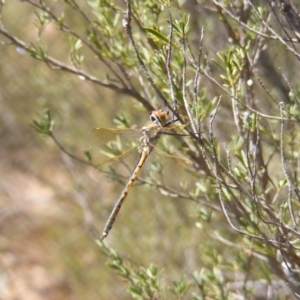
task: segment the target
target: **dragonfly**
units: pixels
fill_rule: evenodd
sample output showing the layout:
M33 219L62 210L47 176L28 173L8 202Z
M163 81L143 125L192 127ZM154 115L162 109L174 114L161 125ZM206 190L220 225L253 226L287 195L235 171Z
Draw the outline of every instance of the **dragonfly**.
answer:
M96 170L109 175L128 179L127 180L125 186L114 207L107 221L99 241L103 241L108 235L124 202L127 197L129 192L149 157L156 157L153 159L162 163L162 170L164 167L164 163L173 167L174 171L179 166L185 168L189 168L191 164L189 161L177 156L170 155L159 149L155 146L162 135L168 135L172 136L181 135L187 135L182 133L184 127L181 125L173 125L178 119L171 119L169 113L159 109L151 112L150 117L150 123L138 130L131 128L126 129L96 128L92 131L98 142L107 144L111 141L119 142L123 145L129 143L129 150L126 151L115 157L107 159L97 165ZM169 174L174 177L175 174ZM127 178L123 174L127 174Z

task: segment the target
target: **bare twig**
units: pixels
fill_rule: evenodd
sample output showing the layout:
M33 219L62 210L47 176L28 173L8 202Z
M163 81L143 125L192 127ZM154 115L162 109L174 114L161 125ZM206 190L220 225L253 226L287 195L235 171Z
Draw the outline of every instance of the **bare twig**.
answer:
M176 112L177 110L177 100L175 97L174 91L174 87L172 73L171 64L172 50L172 46L173 28L173 24L171 10L170 3L168 6L169 20L170 28L169 39L167 55L167 59L166 66L170 89L172 102L173 102L173 107Z
M284 123L282 120L281 124L280 141L280 149L281 161L284 175L287 181L288 189L288 197L286 201L287 201L289 208L290 213L294 226L297 228L298 225L295 218L292 204L293 184L288 171L284 153ZM280 103L280 109L281 117L283 114L283 103ZM285 202L284 200L281 206L282 211L285 204Z
M201 33L199 46L197 64L196 63L197 66L194 80L194 84L193 91L194 92L193 99L194 105L196 113L195 113L197 125L197 133L200 134L200 121L198 111L198 99L199 83L199 79L201 64L201 60L203 44L204 33L204 29L202 26L201 31Z
M182 91L183 101L186 113L187 113L188 119L193 131L195 137L196 136L198 135L198 132L194 123L194 119L193 118L190 110L190 106L187 99L186 90L186 81L187 83L186 74L187 63L186 56L186 38L184 35L182 38L182 42L183 60L182 81Z

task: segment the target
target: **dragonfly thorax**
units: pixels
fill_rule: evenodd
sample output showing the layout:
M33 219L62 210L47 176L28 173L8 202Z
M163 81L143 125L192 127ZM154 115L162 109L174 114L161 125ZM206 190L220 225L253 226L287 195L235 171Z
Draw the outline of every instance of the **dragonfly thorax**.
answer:
M157 143L158 140L161 134L161 127L154 124L150 124L150 125L143 127L141 131L140 143L142 147L147 147L150 149L150 153L153 147L152 145Z

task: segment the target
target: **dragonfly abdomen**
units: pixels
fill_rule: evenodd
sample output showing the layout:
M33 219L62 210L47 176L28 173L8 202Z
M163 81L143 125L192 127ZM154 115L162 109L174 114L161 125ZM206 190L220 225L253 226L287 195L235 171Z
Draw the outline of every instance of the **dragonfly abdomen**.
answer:
M126 185L112 211L110 216L109 217L104 229L102 235L100 239L102 241L108 234L112 227L119 212L121 208L123 203L127 196L129 191L137 177L141 169L150 153L148 149L144 149L147 147L143 147L140 158L131 176Z

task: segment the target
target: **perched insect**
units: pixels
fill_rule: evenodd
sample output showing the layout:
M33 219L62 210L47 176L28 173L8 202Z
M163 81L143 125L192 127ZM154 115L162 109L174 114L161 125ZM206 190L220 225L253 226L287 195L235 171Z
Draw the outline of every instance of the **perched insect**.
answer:
M130 190L134 182L137 178L140 172L149 156L154 158L153 161L159 161L164 169L164 164L171 165L175 171L178 165L187 168L190 166L190 162L179 157L170 155L156 148L155 145L162 135L170 135L174 136L178 135L182 135L182 126L173 124L178 120L170 118L169 114L161 110L155 110L150 115L150 123L139 130L135 129L121 129L99 128L94 129L93 132L99 142L104 143L108 143L111 141L115 141L124 144L131 144L130 149L118 156L104 161L97 166L98 171L112 175L113 174L120 176L120 172L117 170L121 170L121 177L127 177L127 182L108 219L100 239L102 241L108 234L111 229L120 209ZM177 174L170 174L173 176Z

